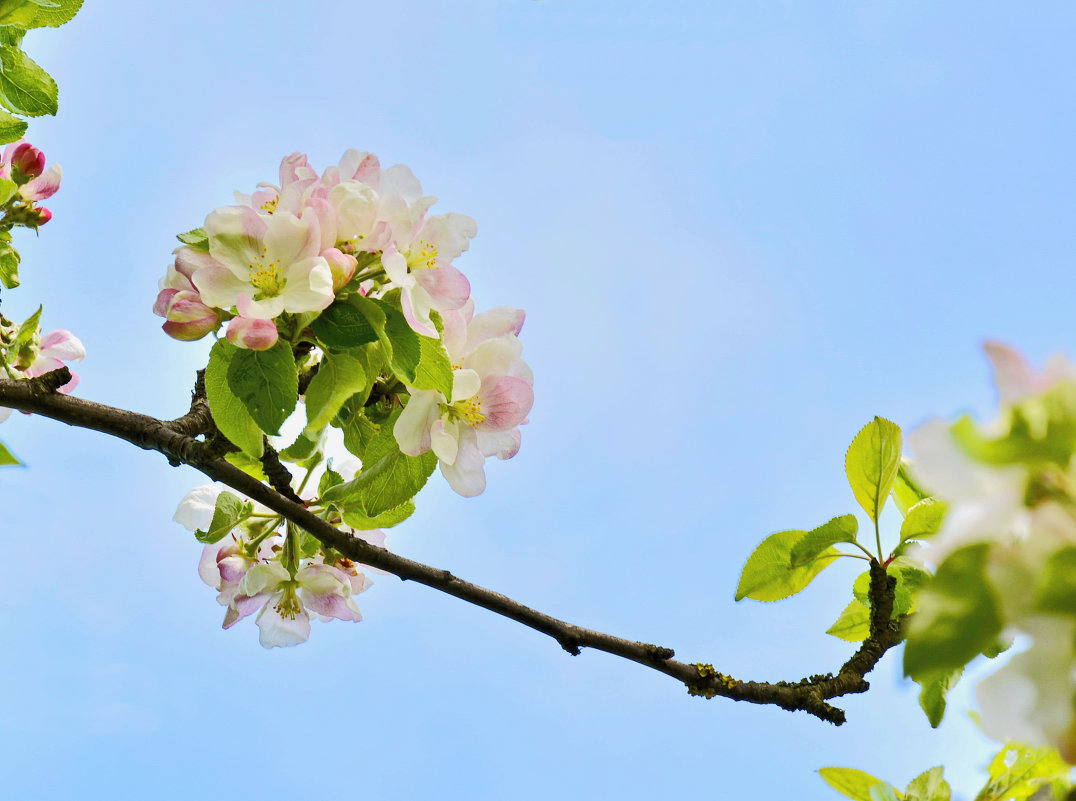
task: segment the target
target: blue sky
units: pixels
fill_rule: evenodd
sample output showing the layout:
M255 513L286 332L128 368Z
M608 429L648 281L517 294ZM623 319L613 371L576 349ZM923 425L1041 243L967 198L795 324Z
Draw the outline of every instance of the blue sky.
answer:
M69 26L28 34L26 48L60 82L60 116L33 122L29 136L66 170L41 238L22 232L23 288L3 294L5 314L24 317L45 301L44 326L71 328L88 346L79 395L165 417L179 416L210 345L172 342L149 311L178 233L261 180L273 180L281 156L301 149L321 168L352 146L410 165L443 210L476 218L480 234L460 261L480 308L506 304L527 309L523 353L536 372L536 403L517 458L490 467L487 492L462 500L437 478L420 494L417 514L389 535L392 548L580 624L676 648L678 655L747 679L792 679L837 667L852 649L823 633L848 601L858 563L832 567L798 598L773 605L731 601L741 565L759 540L775 530L812 527L855 506L842 474L846 443L876 413L909 428L934 415L990 411L994 400L980 343L987 336L1011 341L1037 360L1072 346L1074 120L1071 48L1076 12L1069 4L894 3L354 2L191 2L175 4L91 0ZM545 799L551 797L837 798L812 771L823 765L855 766L899 784L940 762L966 799L992 746L968 722L966 690L939 731L929 729L891 653L873 675L871 693L845 701L851 722L838 730L803 714L690 697L667 677L598 653L569 658L549 639L444 595L386 577L360 598L364 623L318 625L304 647L263 651L253 624L220 631L221 609L195 571L200 546L169 518L200 475L148 453L37 417L12 416L1 436L31 467L0 474L0 538L8 564L0 595L0 780L12 799L295 797L361 792L373 798Z

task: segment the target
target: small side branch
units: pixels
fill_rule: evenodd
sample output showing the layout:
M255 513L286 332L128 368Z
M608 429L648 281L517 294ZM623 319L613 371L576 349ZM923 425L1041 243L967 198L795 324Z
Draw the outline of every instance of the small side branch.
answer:
M204 379L200 378L188 414L171 422L57 393L56 389L71 379L66 367L31 380L0 380L0 405L34 413L71 425L95 430L164 454L171 464L187 464L273 510L346 557L440 591L499 614L549 636L573 656L588 647L630 660L665 674L684 684L692 695L774 705L790 711L802 710L838 726L845 721L845 712L827 703L831 699L870 688L864 677L889 649L901 641L900 622L891 620L896 582L876 560L871 563L871 606L870 636L836 674L814 675L796 682L755 682L736 679L714 669L711 664L678 662L672 649L618 637L575 625L535 610L504 595L466 581L449 572L389 552L332 525L308 511L287 482L277 481L270 487L220 457L228 448L222 448L204 397ZM271 449L266 472L275 471L272 463L276 455ZM208 442L195 438L205 433Z

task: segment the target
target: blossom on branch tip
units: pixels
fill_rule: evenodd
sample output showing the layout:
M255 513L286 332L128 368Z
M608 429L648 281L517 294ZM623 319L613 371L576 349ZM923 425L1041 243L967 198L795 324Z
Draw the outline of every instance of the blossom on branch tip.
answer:
M24 140L7 145L0 160L0 177L14 181L19 187L18 194L23 200L32 201L47 199L58 191L62 178L62 168L57 163L45 169L45 156L41 151ZM44 224L46 218L37 224Z

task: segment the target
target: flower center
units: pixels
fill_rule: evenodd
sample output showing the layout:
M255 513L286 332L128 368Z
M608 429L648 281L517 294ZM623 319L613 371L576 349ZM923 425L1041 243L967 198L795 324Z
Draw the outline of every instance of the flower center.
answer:
M262 204L260 208L266 212L271 215L275 212L279 201L279 197L274 197Z
M256 258L254 262L248 264L249 278L251 285L258 290L253 300L258 301L279 296L285 288L287 282L280 273L280 263L278 259L266 263L267 248L263 247L261 256Z
M295 582L287 582L280 600L274 609L284 618L292 620L302 611L302 607L297 597Z
M458 417L464 421L473 428L477 428L481 424L485 422L486 417L482 410L482 403L476 395L470 398L459 401L452 405L452 409Z
M408 257L408 264L411 269L439 269L439 265L437 264L438 252L437 248L430 243L424 240L419 240L419 250L411 250Z

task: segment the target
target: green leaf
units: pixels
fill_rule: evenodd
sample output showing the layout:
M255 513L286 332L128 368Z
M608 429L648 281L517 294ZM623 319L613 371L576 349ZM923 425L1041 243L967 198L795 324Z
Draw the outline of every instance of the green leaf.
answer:
M920 684L919 702L932 728L937 728L943 719L946 708L948 692L957 684L963 673L963 667L950 671L939 671L919 677L915 680Z
M25 29L48 26L56 27L65 23L75 16L82 4L83 0L0 0L0 25L10 25Z
M417 367L421 356L420 336L413 331L400 310L391 304L382 300L353 296L349 300L366 318L375 331L388 358L390 368L396 376L410 385L415 385Z
M1038 748L1017 744L1007 744L993 759L989 768L989 780L974 801L1025 801L1041 786L1066 775L1072 769L1053 748Z
M870 633L870 607L858 599L853 599L831 626L826 633L849 642L860 642L866 639Z
M401 452L393 434L393 426L400 413L396 412L382 427L378 435L369 445L364 456L365 464L381 464L380 469L374 473L370 482L361 488L358 499L360 505L368 516L375 517L389 510L394 509L412 498L421 490L438 464L437 456L431 451L416 457L409 456Z
M328 466L319 481L318 490L318 495L324 500L323 496L331 488L340 485L344 483L343 477L337 472Z
M278 436L280 426L295 409L298 397L298 379L295 361L290 344L280 339L271 349L259 351L246 349L236 349L228 369L227 378L231 390L242 401L253 418L266 433Z
M0 466L19 466L23 463L5 446L3 442L0 442Z
M365 460L365 453L370 443L380 434L381 426L369 420L362 410L349 416L343 428L344 442L346 449L361 460Z
M838 543L855 543L858 523L854 515L843 515L832 519L826 523L810 531L791 551L791 566L799 567L807 564L832 546Z
M332 503L338 506L346 506L359 503L358 494L370 484L378 473L389 468L393 461L391 453L376 461L370 460L369 464L364 466L360 473L350 480L332 483L327 486L319 485L319 499L321 503Z
M19 47L26 33L25 29L10 25L4 25L0 27L0 44L10 46Z
M15 47L0 45L0 103L14 113L25 116L55 115L58 109L58 94L57 85L50 75L21 50Z
M259 458L255 458L241 451L225 453L224 459L231 464L251 476L261 481L267 481L263 466ZM259 442L262 442L260 429L258 430ZM241 402L239 405L242 408Z
M28 127L28 123L24 120L18 118L6 111L0 108L0 144L5 144L16 142L24 136Z
M863 428L854 439L847 451L845 462L847 477L857 500L873 521L877 522L884 504L897 476L901 460L902 438L900 427L883 418L875 417L873 421Z
M197 530L194 535L198 541L207 544L216 543L228 534L243 520L250 514L251 508L249 503L245 504L239 497L227 491L222 491L217 498L209 531Z
M855 801L872 801L870 791L872 787L886 784L885 782L857 769L834 767L823 767L818 772L823 780L838 792Z
M368 516L361 506L352 506L342 509L342 515L344 523L356 530L365 530L389 528L396 525L411 516L415 510L415 505L413 499L374 517Z
M39 329L41 316L43 307L39 305L39 308L19 326L11 346L10 350L16 353L31 341Z
M285 461L294 462L301 462L313 456L317 450L320 443L320 436L315 436L313 438L306 436L305 432L299 435L294 442L279 453L280 458Z
M231 389L228 377L233 356L239 349L222 339L213 346L205 376L207 396L212 416L220 432L246 455L258 460L263 452L263 433L243 402Z
M908 801L950 801L951 795L949 786L943 777L943 767L937 766L921 774L911 781L907 787L905 793Z
M208 236L205 230L201 227L177 235L177 239L186 245L198 251L205 252L209 252L209 243Z
M0 207L5 206L15 195L18 190L18 185L12 180L4 178L0 178Z
M906 516L909 509L917 503L929 497L928 493L920 487L917 481L912 475L910 467L911 463L907 458L902 458L898 473L891 490L891 494L902 516Z
M938 532L947 510L947 504L928 497L910 507L902 524L900 532L900 541L918 540L932 536Z
M321 430L333 419L347 400L366 386L366 371L364 362L348 354L327 352L322 359L318 371L310 383L305 394L306 412L308 423L306 429L308 435Z
M1076 546L1067 546L1050 555L1045 564L1042 577L1038 585L1035 603L1035 608L1044 612L1067 615L1076 615Z
M426 390L437 390L448 400L452 399L453 371L451 362L443 344L440 340L427 337L419 336L420 356L416 371L415 379L412 385L417 389Z
M871 801L898 801L903 797L895 787L887 783L882 783L870 788L869 795Z
M997 637L1003 627L997 600L985 573L990 544L978 544L955 551L940 564L932 581L920 594L920 611L911 619L904 655L904 673L914 678L939 671L959 669L977 655Z
M798 530L778 532L767 537L754 551L745 564L734 599L738 601L746 597L761 601L775 601L792 595L804 589L822 569L826 567L839 556L839 552L831 548L823 552L810 564L793 568L791 562L791 550L809 533Z
M379 337L378 332L367 317L350 301L336 301L322 312L310 325L320 342L329 348L347 349L378 341Z

